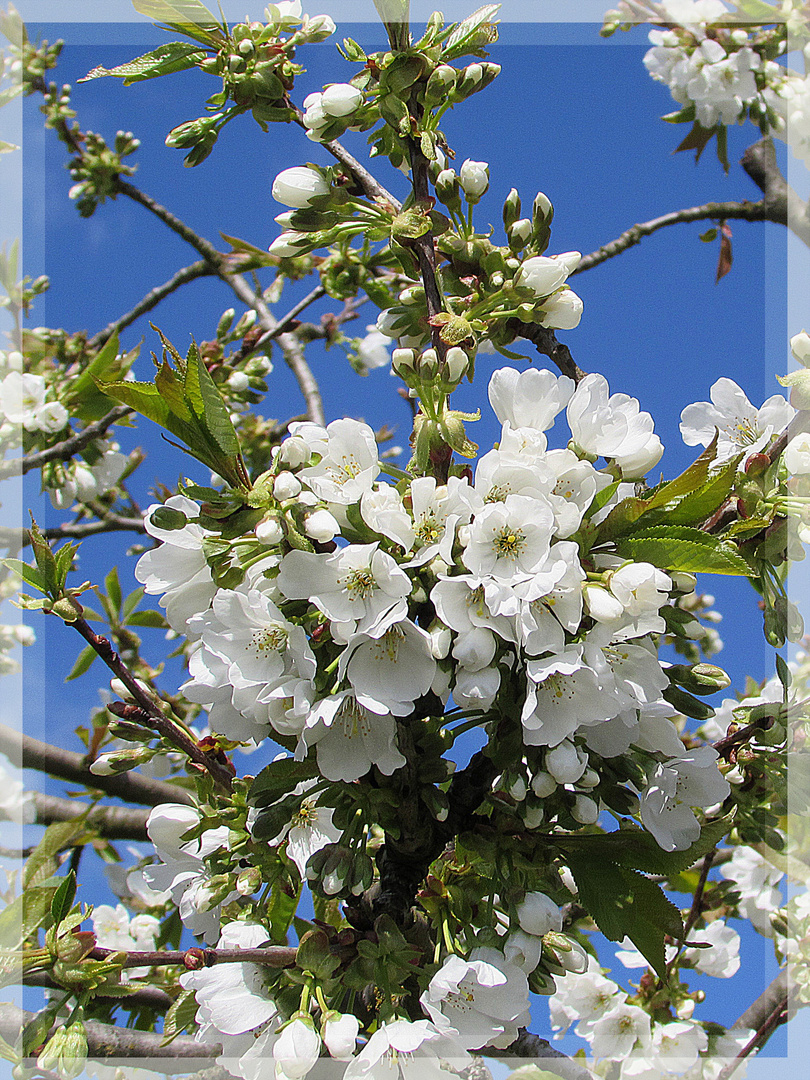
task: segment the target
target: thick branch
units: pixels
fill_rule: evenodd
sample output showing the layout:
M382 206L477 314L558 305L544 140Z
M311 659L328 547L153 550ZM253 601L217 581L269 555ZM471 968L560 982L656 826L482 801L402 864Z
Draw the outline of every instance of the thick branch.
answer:
M742 1029L757 1030L772 1012L782 1003L787 1003L788 993L788 973L787 968L783 968L759 996L740 1016L733 1025L731 1030Z
M588 374L575 363L567 346L557 340L553 331L535 324L525 325L520 323L519 335L534 344L540 353L550 358L563 375L570 377L577 383Z
M586 271L640 243L642 239L663 228L677 224L705 220L719 221L737 219L752 221L766 220L783 223L766 201L755 202L715 202L671 212L646 222L637 224L628 229L617 238L584 257L570 276Z
M148 841L146 825L148 811L114 806L101 806L91 807L87 804L38 792L32 792L37 824L46 825L59 821L67 821L87 814L86 822L101 834L105 839L116 840Z
M103 1059L109 1058L122 1059L149 1058L149 1069L171 1075L186 1071L194 1065L178 1068L178 1061L189 1062L200 1061L200 1067L223 1052L220 1043L198 1042L192 1038L179 1036L168 1046L163 1046L163 1034L142 1031L103 1024L93 1021L86 1021L84 1025L87 1037L89 1057ZM33 1019L36 1014L22 1010L13 1005L2 1003L0 1007L0 1035L13 1045L19 1037L22 1027Z
M552 1047L548 1041L522 1028L517 1039L505 1049L488 1051L492 1056L543 1059L543 1068L558 1075L566 1080L593 1080L592 1074L581 1065Z
M200 260L178 271L171 279L149 291L135 307L89 339L88 348L94 351L100 349L113 334L122 330L133 323L141 316L155 307L164 299L183 285L200 277L211 276L216 272L208 261Z
M49 462L57 460L65 461L105 434L109 427L133 411L129 406L120 405L115 407L99 420L88 425L76 434L48 448L28 455L21 459L13 459L0 463L0 480L9 475L18 475L20 471L24 474Z
M763 202L769 211L769 220L784 224L807 245L810 246L810 204L804 202L787 183L778 166L774 144L770 138L765 138L750 146L745 152L740 163L747 174L762 191L764 196Z
M64 750L15 731L0 723L0 751L16 764L28 768L33 768L68 782L81 784L131 803L152 806L173 802L194 805L193 799L182 787L130 773L107 776L97 776L90 772L84 757L80 754Z
M166 1013L171 1005L173 1000L171 996L157 987L150 987L146 986L124 997L107 997L102 993L96 994L94 999L112 1003L126 1009L145 1008L160 1014ZM47 972L32 972L26 974L24 985L60 990L64 993L61 986L51 978Z
M776 1029L787 1021L795 1010L796 998L788 989L787 969L782 969L773 981L735 1023L731 1029L754 1029L754 1034L734 1059L725 1066L718 1076L717 1080L729 1080L749 1055L763 1047Z

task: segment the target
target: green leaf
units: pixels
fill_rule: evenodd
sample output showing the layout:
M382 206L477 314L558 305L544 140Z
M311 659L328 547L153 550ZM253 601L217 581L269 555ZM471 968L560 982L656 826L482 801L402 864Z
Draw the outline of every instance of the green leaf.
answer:
M135 612L127 619L127 626L134 626L164 629L169 627L163 614L156 610L145 610L147 611Z
M177 1036L191 1027L195 1020L198 1007L193 989L187 989L182 991L172 1004L166 1014L164 1022L163 1039L161 1045L165 1046L172 1042Z
M121 620L123 624L126 624L145 595L145 590L142 586L132 592L124 601L121 610Z
M132 0L134 10L159 23L163 23L193 39L215 47L224 43L223 29L217 22L211 12L198 0L141 0Z
M658 526L621 539L617 543L617 552L624 557L636 561L648 562L665 570L744 576L750 576L753 572L751 567L732 545L712 535L684 526Z
M666 520L668 524L698 524L706 520L723 504L730 494L736 481L738 465L745 454L739 454L729 461L720 471L709 478L703 486L687 495L675 506L666 512Z
M58 884L29 887L0 913L0 949L15 949L32 934L49 918L52 899Z
M67 821L54 823L48 826L40 841L24 865L22 879L24 889L29 889L50 877L56 867L55 855L66 847L87 828L85 821L80 817Z
M93 647L88 645L80 653L69 674L65 677L65 681L71 681L79 677L89 670L97 656L97 652Z
M207 57L208 53L199 49L199 47L188 42L169 42L148 53L110 69L99 66L93 69L77 82L83 82L100 77L110 76L123 77L125 87L133 83L189 69Z
M55 925L58 925L71 909L76 891L76 878L75 871L70 870L54 893L51 903L51 916Z
M700 157L708 144L714 136L720 129L719 127L708 129L704 128L700 123L696 121L689 133L678 146L675 152L679 152L694 149L696 152L695 160L699 161Z
M597 861L578 852L567 856L567 861L577 885L580 901L594 919L602 933L610 940L620 941L627 935L660 977L665 977L666 968L664 942L666 934L679 940L683 935L683 925L679 911L665 896L660 887L635 870L609 862L603 858Z
M454 27L444 42L442 60L446 62L451 59L464 55L467 45L477 41L478 33L485 23L490 22L500 9L501 4L488 4L478 9Z
M56 561L52 550L47 540L32 517L31 526L29 530L29 534L38 569L46 585L46 591L52 596L58 595L61 587Z
M291 757L280 759L269 764L257 775L251 786L248 798L249 805L262 807L269 805L293 790L296 785L315 776L318 772L315 763L306 761L300 762Z
M107 595L115 613L119 613L121 608L122 596L119 578L117 568L113 567L105 577L105 587Z
M48 591L45 580L41 573L36 568L32 567L18 559L12 558L6 558L2 560L2 564L10 569L20 577L28 585L43 593L47 593Z
M185 388L189 400L193 390L195 403L199 399L200 406L197 415L203 420L205 428L218 447L221 453L228 457L236 457L240 452L239 441L224 400L194 345L188 359Z

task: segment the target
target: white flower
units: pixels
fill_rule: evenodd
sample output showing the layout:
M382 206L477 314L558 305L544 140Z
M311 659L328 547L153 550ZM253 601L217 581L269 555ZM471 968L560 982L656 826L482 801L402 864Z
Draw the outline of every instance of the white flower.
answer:
M439 1030L456 1038L467 1049L477 1049L489 1044L505 1048L516 1036L515 1022L521 1023L528 1010L528 984L526 974L515 965L508 962L500 952L491 948L474 949L468 962L455 955L447 958L420 998L420 1002Z
M347 676L359 702L377 713L387 709L395 715L407 715L411 710L412 703L429 690L436 673L436 662L433 656L430 635L408 619L392 625L378 640L359 633L350 640L340 659L337 673L340 680Z
M784 452L783 460L788 471L793 475L810 473L810 433L804 432L791 439Z
M650 1017L645 1011L638 1007L622 1002L603 1015L592 1024L588 1035L594 1055L599 1058L606 1058L612 1060L620 1060L626 1057L638 1041L643 1051L649 1049L651 1040Z
M577 973L567 973L562 976L555 976L556 991L549 999L551 1026L558 1033L554 1038L560 1038L572 1023L577 1023L576 1032L582 1036L594 1023L617 1005L625 1002L627 996L616 983L603 976L598 969Z
M385 775L389 775L406 764L406 760L396 746L396 721L388 711L374 711L359 704L351 692L345 691L317 702L307 719L297 756L304 757L309 746L316 745L319 772L328 780L351 782L365 775L374 764Z
M268 842L272 848L287 840L287 855L297 865L302 881L306 881L306 865L312 855L326 846L339 840L343 833L332 824L333 808L318 805L316 794L302 798L290 821L284 825L279 834ZM301 797L316 784L315 779L298 784L292 793Z
M553 256L533 256L523 262L515 278L515 285L531 290L537 298L547 297L564 284L565 280L581 261L581 254L577 252L570 252Z
M671 579L661 570L648 563L639 563L627 562L609 576L609 587L611 592L620 602L625 612L633 617L652 612L656 612L668 601L668 593L673 587Z
M363 96L362 92L349 84L343 83L335 83L325 89L322 94L320 104L326 114L331 117L345 117L354 112L363 101Z
M197 524L189 521L182 529L167 530L154 525L151 520L152 514L160 508L160 504L153 504L146 511L144 522L147 533L163 542L160 547L143 555L135 568L135 576L149 594L164 594L159 602L166 610L167 622L180 634L186 631L189 619L208 608L216 590L203 550L203 539L210 534ZM165 506L183 512L189 518L198 517L199 507L185 496L178 495L170 497Z
M481 506L481 500L465 478L450 477L445 485L438 485L434 477L419 477L412 481L410 490L413 519L413 546L416 553L410 565L422 565L437 555L448 565L452 563L452 549L458 527L469 522L474 509Z
M561 932L562 928L562 913L555 903L545 894L538 892L530 892L516 908L516 915L521 929L528 934L541 937L551 931Z
M401 496L393 485L382 483L378 487L363 494L360 505L360 513L366 524L374 531L393 540L405 551L409 551L414 542L415 534L411 517L405 509Z
M395 1020L379 1027L370 1038L361 1052L348 1065L342 1080L447 1080L448 1072L441 1066L445 1060L455 1069L463 1067L469 1060L469 1055L459 1043L442 1032L427 1020L417 1021Z
M618 705L609 694L605 694L597 673L584 662L582 645L570 645L558 654L547 658L531 659L525 664L528 680L527 696L522 710L523 738L527 745L555 746L571 735L582 725L593 724L610 718L616 712Z
M586 453L615 459L622 470L623 476L639 476L638 467L650 468L661 455L663 448L652 431L652 419L648 413L640 412L638 400L621 393L610 395L607 380L599 374L591 374L582 379L568 404L567 417L575 444Z
M463 562L474 575L481 577L488 575L506 584L530 577L545 561L548 555L554 522L553 512L547 502L519 495L508 495L503 502L491 503L475 515L469 529L469 540L462 557Z
M357 348L358 355L362 365L362 373L366 374L369 370L385 366L390 362L391 358L389 351L390 343L390 338L378 330L375 323L366 327L366 336L359 341Z
M796 360L805 367L810 367L810 334L805 330L803 330L790 339L791 352Z
M784 875L782 870L774 866L751 847L739 846L734 848L731 859L720 867L721 876L733 882L740 895L738 907L741 916L751 922L760 934L770 937L774 935L769 916L782 905L782 895L778 886Z
M207 889L210 873L204 859L218 849L227 847L229 829L225 825L205 831L199 839L182 841L183 834L200 822L200 813L196 808L181 804L162 804L153 808L147 820L147 831L162 862L145 867L144 874L146 883L157 891L169 890L184 924L194 933L204 937L208 943L215 941L219 933L219 919L220 905L213 908L209 906ZM222 902L236 897L235 891Z
M326 429L326 440L317 444L315 448L322 456L318 464L304 469L299 474L299 478L308 485L317 496L327 501L345 505L357 502L366 491L370 490L380 470L374 431L366 424L350 419L341 419L331 422Z
M320 1056L321 1040L310 1017L299 1017L295 1018L283 1028L273 1046L273 1059L275 1063L275 1075L278 1080L300 1080L307 1075Z
M739 386L732 379L722 378L714 383L710 391L711 402L697 402L686 407L682 412L680 429L686 445L709 445L717 429L719 433L716 462L727 460L742 451L752 453L761 450L773 436L785 428L794 414L792 407L779 394L768 398L760 409L756 409Z
M716 766L718 754L712 747L704 746L656 766L640 799L640 814L644 825L665 851L685 850L700 837L700 826L690 807L708 807L724 800L730 792L730 786Z
M739 970L740 964L739 950L741 941L738 933L721 919L717 919L701 930L694 930L690 936L689 940L709 945L709 948L686 948L683 955L695 969L706 975L721 978L730 978Z
M331 189L329 183L316 170L304 166L287 169L281 172L275 179L272 186L272 194L274 199L282 204L296 208L308 207L314 198L321 196L328 195Z
M31 431L39 430L39 426L35 418L38 408L43 405L46 389L45 379L41 376L30 373L11 371L4 378L0 384L0 409L5 415L7 421L12 424L22 424L25 429Z
M557 414L564 409L576 389L574 381L566 376L557 376L545 369L529 368L520 374L515 368L505 367L496 370L491 376L488 389L490 403L499 421L503 424L508 422L513 429L526 427L544 431L551 427Z

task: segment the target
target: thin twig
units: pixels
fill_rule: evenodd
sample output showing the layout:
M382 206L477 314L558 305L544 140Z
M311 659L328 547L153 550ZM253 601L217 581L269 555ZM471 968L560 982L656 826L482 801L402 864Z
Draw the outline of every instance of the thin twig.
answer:
M401 203L356 159L335 139L322 145L342 164L349 168L366 195L373 200L382 200L390 204L397 214L401 208Z
M159 951L128 951L122 968L180 965L189 970L197 970L224 963L253 963L276 968L294 967L298 950L294 947L278 946L269 946L265 948L233 949L204 949L193 947L187 950ZM121 956L123 950L116 950L97 947L88 954L90 960L104 960L112 956Z
M788 988L787 969L783 969L766 989L735 1023L731 1030L754 1029L754 1034L733 1060L728 1063L718 1075L717 1080L729 1080L749 1055L754 1051L762 1048L777 1028L787 1022L797 1002L794 995L790 994Z
M38 452L27 455L21 459L13 459L0 463L0 480L6 476L24 474L49 462L58 460L65 461L105 434L114 423L133 412L129 406L117 405L98 421L88 425L79 432L60 442Z
M721 221L735 219L741 219L750 221L779 220L773 216L773 211L764 200L755 203L743 202L715 202L671 212L646 222L637 224L624 231L620 236L583 257L576 269L571 273L571 277L590 269L620 254L629 248L640 243L642 239L661 229L677 224L705 220Z
M169 994L157 987L145 986L125 996L106 997L102 992L95 995L93 1000L100 1000L126 1009L145 1008L160 1014L166 1013L171 1005L173 1000ZM64 991L60 985L45 971L25 973L24 985Z
M116 713L143 725L152 728L195 763L209 772L216 785L224 791L230 791L233 774L227 767L204 751L175 723L164 714L161 701L144 689L129 670L108 639L95 633L84 618L80 617L68 624L75 629L123 684L135 702L135 706L124 706L122 710L116 709ZM126 710L136 709L139 715L130 717Z
M0 751L14 763L25 768L32 768L71 783L77 783L139 805L156 806L165 803L181 803L194 805L194 800L184 789L176 785L131 773L106 776L98 776L90 772L83 755L54 746L15 731L4 724L0 724Z
M133 308L93 336L87 343L89 349L93 351L100 349L113 334L119 332L137 320L141 316L155 307L164 299L183 285L204 276L213 276L216 272L207 260L200 260L180 270L166 282L152 289Z
M556 365L563 375L570 377L577 383L586 376L586 372L575 363L567 346L557 340L553 330L534 324L528 325L520 324L519 335L534 344L540 353L550 358Z

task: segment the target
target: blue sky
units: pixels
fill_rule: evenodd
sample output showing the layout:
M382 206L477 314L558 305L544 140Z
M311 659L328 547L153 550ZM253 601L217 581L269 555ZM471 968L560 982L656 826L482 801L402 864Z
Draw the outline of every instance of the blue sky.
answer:
M710 147L697 167L690 155L671 153L686 131L659 121L673 106L667 90L649 79L640 61L648 45L643 29L602 40L596 23L562 22L559 4L505 4L504 18L553 17L560 22L505 22L490 58L504 66L501 76L486 91L444 118L443 128L458 158L489 161L492 186L475 213L479 230L491 223L500 236L502 200L515 185L528 209L537 190L544 190L556 207L549 253L575 249L587 254L633 224L675 209L712 201L758 197L758 190L735 164L757 133L751 125L729 131L730 176L725 176ZM787 337L802 327L787 325L784 229L735 221L733 271L715 286L716 246L699 241L707 222L670 228L572 282L586 305L580 327L560 334L583 369L604 373L613 391L632 393L653 416L667 451L659 469L671 477L695 456L677 433L681 410L692 401L707 399L711 384L723 374L737 380L756 405L779 389L773 376L787 367ZM279 231L272 218L283 209L269 195L276 173L306 160L329 165L329 155L292 127L275 126L267 136L246 116L228 126L210 158L193 171L183 167L183 153L162 145L168 129L199 114L218 82L196 71L126 88L112 78L76 84L95 65L114 66L164 42L168 36L147 25L96 19L128 19L128 5L80 3L85 22L31 24L31 35L68 41L55 77L71 84L80 125L112 139L117 129L131 130L141 139L135 183L216 244L220 230L265 248ZM42 128L35 101L26 102L24 234L26 273L51 275L51 290L37 302L32 323L95 332L137 302L149 289L197 258L196 253L124 197L103 205L89 221L81 221L69 200L64 148ZM74 658L66 628L40 618L35 624L40 642L26 659L26 724L31 733L78 749L72 730L98 702L96 669L66 690L61 683ZM341 351L314 348L311 361L324 393L327 420L346 415L399 426L395 442L406 443L409 415L385 369L361 379L352 374ZM771 674L755 594L743 582L716 577L706 582L726 620L719 627L727 646L718 659L739 687L745 675ZM179 346L213 336L221 312L233 302L224 285L206 280L193 283L148 316ZM708 986L718 1020L730 1022L772 975L767 947L754 934L745 944L744 974L724 996L721 984ZM157 479L171 484L180 472L206 482L203 471L160 441L144 422L130 444L147 449L139 495L146 506L149 486ZM308 69L296 87L296 101L330 81L346 81L353 72L329 42L302 50L298 58ZM470 434L486 451L497 432L484 395L489 372L505 360L481 356L476 386L459 395L458 407L482 407L483 418ZM282 419L303 411L294 382L278 358L263 413ZM146 336L139 371L146 378L155 338L144 319L122 337L127 348ZM125 589L135 588L127 538L110 540L106 551L118 561ZM379 26L340 24L338 36L353 36L370 49L384 45ZM47 20L59 12L55 5L34 1L20 6L25 16ZM404 178L382 162L377 176L401 195ZM338 5L344 13L372 16L370 1ZM599 19L603 5L581 4L565 10ZM275 311L283 314L302 290L291 289ZM374 319L369 305L355 325L357 335ZM345 142L360 157L365 137L349 136ZM44 504L38 512L46 525L56 523L57 516ZM444 4L446 16L461 17L468 6ZM164 644L155 633L145 639L156 657ZM84 576L93 574L96 560L88 544ZM336 305L324 303L312 309L313 318Z

